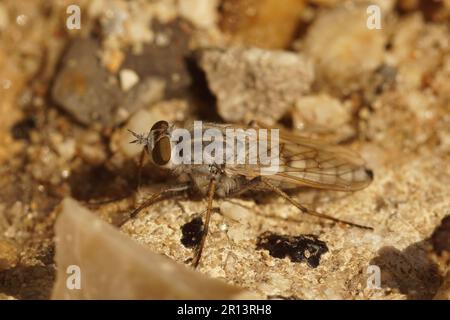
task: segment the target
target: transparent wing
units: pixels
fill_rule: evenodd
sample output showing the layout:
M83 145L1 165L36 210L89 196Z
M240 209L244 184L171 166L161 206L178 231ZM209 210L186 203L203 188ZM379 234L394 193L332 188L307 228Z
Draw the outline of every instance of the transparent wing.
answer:
M274 174L264 175L264 179L266 179L282 188L305 186L317 188L344 191L352 191L359 190L367 186L372 180L373 176L371 171L365 168L365 164L361 157L356 153L344 147L329 145L321 141L307 138L280 129L279 134L279 160L278 169ZM230 174L240 174L251 178L261 175L261 171L264 166L259 163L257 164L238 164L227 166L226 169ZM255 156L250 155L251 146L245 151L250 159ZM256 163L254 158L253 162L249 161L246 163ZM268 150L272 151L272 145Z

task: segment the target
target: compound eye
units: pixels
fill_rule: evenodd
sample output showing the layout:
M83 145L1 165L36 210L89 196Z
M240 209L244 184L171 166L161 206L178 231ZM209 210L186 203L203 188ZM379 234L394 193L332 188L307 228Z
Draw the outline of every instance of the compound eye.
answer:
M163 136L158 139L155 143L151 155L152 153L152 158L155 164L159 165L161 166L166 164L170 161L171 155L171 145L170 138L167 136Z
M156 131L154 132L159 132L161 133L166 131L169 127L169 125L167 121L161 120L162 121L158 121L152 126L151 131L151 132Z

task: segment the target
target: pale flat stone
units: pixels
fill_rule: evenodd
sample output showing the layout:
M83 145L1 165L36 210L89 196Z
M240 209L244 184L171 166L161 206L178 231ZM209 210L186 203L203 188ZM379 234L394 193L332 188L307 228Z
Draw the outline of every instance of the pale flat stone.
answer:
M251 296L242 289L230 285L218 280L211 279L163 256L151 252L114 228L101 220L74 200L67 197L62 203L60 215L56 224L56 263L58 267L56 283L53 290L52 299L219 299L250 298ZM66 283L74 273L67 274L68 266L78 266L80 271L80 289L68 289Z

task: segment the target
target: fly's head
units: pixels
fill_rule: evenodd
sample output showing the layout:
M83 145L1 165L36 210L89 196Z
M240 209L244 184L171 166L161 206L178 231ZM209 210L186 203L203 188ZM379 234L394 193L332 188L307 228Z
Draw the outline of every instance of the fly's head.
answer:
M130 132L136 139L130 142L144 145L145 150L149 154L151 159L153 163L159 166L165 166L169 164L171 159L172 149L171 138L171 134L172 126L166 121L162 120L155 123L152 127L150 131L147 135L143 134L138 134L130 130Z

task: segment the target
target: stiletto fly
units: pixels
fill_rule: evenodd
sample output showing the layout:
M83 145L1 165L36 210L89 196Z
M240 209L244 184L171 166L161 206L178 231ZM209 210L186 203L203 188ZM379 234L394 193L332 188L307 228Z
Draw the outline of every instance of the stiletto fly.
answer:
M206 242L214 197L233 197L253 189L271 191L284 198L303 213L354 227L368 229L372 228L317 212L307 208L284 192L289 189L303 187L342 191L354 191L362 189L369 185L373 178L373 172L366 168L363 160L358 154L342 146L330 145L321 141L310 139L284 129L269 128L258 124L251 124L247 127L228 124L203 123L197 122L182 129L165 121L159 121L153 125L148 134L138 134L130 131L136 139L130 143L136 143L144 146L139 160L138 186L140 185L141 171L145 155L149 155L150 160L157 166L172 170L176 176L185 176L190 183L171 187L155 194L145 201L130 214L130 218L134 217L143 209L171 193L184 192L189 189L196 191L207 198L207 205L201 238L192 261L194 267L198 266ZM271 141L263 141L267 136L271 133ZM231 131L239 134L230 135Z

